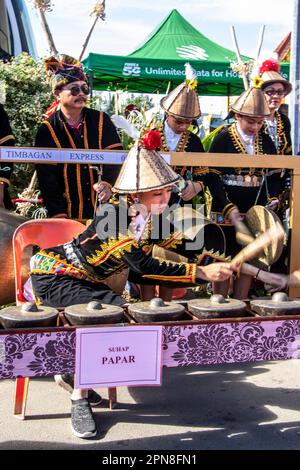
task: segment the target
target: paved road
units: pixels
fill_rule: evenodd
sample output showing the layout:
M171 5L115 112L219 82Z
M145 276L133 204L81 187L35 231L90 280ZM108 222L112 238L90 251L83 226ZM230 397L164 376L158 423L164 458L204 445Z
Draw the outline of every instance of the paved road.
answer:
M26 421L19 421L12 416L14 381L6 380L0 382L0 449L44 449L157 450L168 449L172 450L237 449L300 449L300 362L296 360L249 364L238 364L208 367L164 369L163 387L121 388L118 392L119 406L112 411L107 410L107 399L99 409L95 408L100 434L94 440L81 440L72 435L70 428L69 409L69 400L67 392L57 387L51 379L31 379L30 386ZM107 398L107 390L100 391Z

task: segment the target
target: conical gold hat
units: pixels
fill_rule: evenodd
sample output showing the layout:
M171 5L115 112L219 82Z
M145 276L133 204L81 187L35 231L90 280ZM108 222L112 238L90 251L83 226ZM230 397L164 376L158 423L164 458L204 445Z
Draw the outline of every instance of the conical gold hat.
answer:
M235 114L239 114L247 116L260 117L266 117L270 114L270 110L263 92L260 88L251 87L240 95L240 96L231 107L231 109Z
M123 164L119 175L113 188L113 191L119 193L132 193L152 191L159 188L163 188L173 184L179 180L180 176L176 174L157 151L149 150L136 143L129 152Z
M198 95L195 89L191 88L186 82L184 82L178 86L160 101L160 104L163 110L172 116L185 119L197 119L201 114L200 106L199 102Z
M273 71L266 71L260 76L264 83L261 85L262 90L275 83L280 83L284 86L286 95L288 95L292 90L292 84L278 73L279 72Z

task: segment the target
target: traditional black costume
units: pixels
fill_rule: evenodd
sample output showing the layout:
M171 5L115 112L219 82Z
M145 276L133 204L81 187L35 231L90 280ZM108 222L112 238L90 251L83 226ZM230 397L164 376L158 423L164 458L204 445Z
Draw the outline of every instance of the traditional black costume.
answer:
M62 307L97 299L105 303L120 304L126 303L103 283L111 275L122 271L128 267L143 279L149 280L153 283L171 285L175 287L178 283L187 285L196 283L196 264L205 265L216 260L224 260L224 255L204 252L202 249L193 251L189 258L193 258L193 262L177 264L153 258L151 254L154 242L167 249L180 248L181 253L185 251L185 241L170 224L168 236L161 238L152 231L152 216L148 219L142 236L138 235L136 226L132 229L132 219L128 214L127 199L121 198L119 203L102 205L102 213L96 217L86 230L74 240L60 246L43 250L34 255L31 274L34 291L39 302L55 307ZM136 145L129 153L116 183L115 191L121 193L140 193L171 186L179 179L178 175L168 166L157 152L151 152ZM137 168L136 174L132 174L132 168ZM196 258L196 251L200 252Z
M143 280L158 284L176 287L183 284L187 286L196 284L196 262L204 265L217 259L222 260L221 256L218 257L211 253L203 253L197 260L194 255L194 264L176 264L154 259L151 254L154 243L167 249L182 248L177 251L184 255L184 241L176 238L174 232L165 240L151 239L151 220L147 225L142 239L138 241L126 230L122 231L117 223L115 236L99 237L97 233L97 227L106 219L107 213L102 216L96 217L86 230L74 240L61 246L43 250L35 255L31 273L34 291L38 299L42 304L57 307L63 307L69 305L88 302L96 299L107 304L119 305L126 302L106 286L103 281L111 275L122 271L128 267ZM108 204L105 209L110 213L111 221L114 216L116 221L120 221L120 204ZM128 210L125 204L123 211Z
M164 248L172 248L184 243L171 229L168 236L161 240L155 239L151 232L151 205L146 207L148 216L145 221L143 234L141 233L134 215L129 216L127 198L121 198L119 204L101 205L102 213L96 217L87 229L74 240L61 246L40 251L33 257L31 277L35 295L38 301L44 304L59 307L88 302L96 299L109 304L122 305L125 301L103 283L111 274L120 272L128 267L145 279L150 279L157 283L181 283L185 285L209 278L205 273L210 269L197 267L196 260L192 263L166 261L151 256L153 243L163 244ZM167 194L171 186L179 180L178 176L155 150L137 143L130 151L122 167L114 188L115 192L133 197L151 191L149 201L155 199L157 191ZM72 401L71 419L73 432L76 436L86 438L96 436L96 424L88 400L88 392L74 390L71 397ZM217 275L230 276L231 270L220 264L216 270ZM68 385L67 379L59 375L59 383ZM200 260L205 264L204 255L203 253Z
M97 172L87 165L71 164L44 164L36 166L39 184L49 217L65 214L69 217L81 220L93 218L94 214L95 198L96 197L93 185L97 180ZM76 134L65 121L63 114L60 110L54 112L47 121L43 122L38 131L36 138L35 147L87 149L118 149L122 148L116 129L107 114L92 109L84 108L83 113L83 120L80 135ZM113 186L119 172L119 165L103 165L103 172L102 179Z
M273 170L269 170L252 168L242 168L238 167L239 158L237 158L237 168L218 168L224 187L226 193L230 203L223 209L218 205L217 200L213 199L211 217L212 221L222 225L225 233L227 246L226 255L235 255L240 249L240 245L237 244L235 237L235 231L228 219L229 213L237 207L242 215L255 205L266 205L273 200L277 199L282 189L282 170L277 169ZM212 153L227 153L248 154L246 146L239 132L237 123L234 123L218 134L213 141L209 151ZM270 137L265 133L261 131L255 137L253 141L253 154L257 155L266 154L276 154L276 149ZM248 116L263 115L268 113L268 108L266 103L262 103L267 107L264 111L264 105L260 111L255 109L253 103L255 102L249 90L242 95L243 99L239 98L239 104L237 108L241 105L240 114ZM264 98L262 92L257 89L252 90L253 93L259 94L260 98ZM247 110L247 100L244 98L247 93L251 104ZM233 111L238 112L234 107ZM250 106L253 107L252 112Z
M92 169L89 165L69 164L36 165L39 185L49 217L68 217L84 221L94 217L95 200L96 195L92 185L98 181L97 170ZM59 104L57 100L47 111L45 115L47 119L42 123L37 133L35 145L39 147L85 149L122 149L121 143L115 128L108 115L102 112L83 107L79 115L80 121L73 125L69 124L63 113L59 108ZM53 56L45 60L46 69L52 85L53 92L58 93L63 90L65 86L74 82L88 81L80 63L75 59L67 55L57 57ZM102 182L106 183L111 187L114 183L119 172L119 165L104 165L102 178ZM79 87L80 91L86 95L90 92L87 86L85 92Z
M263 127L263 131L270 136L276 148L276 153L279 155L293 155L291 133L291 124L289 119L286 115L279 111L275 111L274 120L274 126L266 119Z
M263 130L271 137L275 146L278 155L292 155L291 124L288 117L278 110L265 119L265 122ZM272 85L279 84L283 85L283 96L287 96L292 90L292 84L280 74L280 64L276 60L270 59L263 62L259 70L259 72L262 82L261 88L264 93L272 93Z
M186 80L178 86L162 99L160 104L165 113L165 121L158 127L161 137L162 144L161 151L166 152L172 151L179 152L196 152L201 153L205 151L199 137L188 129L188 125L200 117L201 113L199 99L196 88L197 86L196 73L189 64L186 64ZM210 211L211 199L214 198L222 209L230 202L227 198L223 190L223 186L218 173L211 169L201 166L201 157L199 157L199 167L192 167L182 166L174 167L174 170L188 182L201 182L203 193L200 189L198 200L205 204L206 208L206 213ZM171 200L171 204L178 202L178 196L174 194ZM182 121L188 124L179 127L174 124ZM184 204L192 204L195 200L187 201L185 200ZM185 128L181 134L177 132ZM205 191L208 187L209 192Z
M13 136L8 117L6 112L0 103L0 146L14 146L15 142L14 136ZM0 163L0 183L4 185L4 204L5 208L10 209L12 206L9 195L8 191L8 187L10 183L10 178L13 168L13 164L8 162Z

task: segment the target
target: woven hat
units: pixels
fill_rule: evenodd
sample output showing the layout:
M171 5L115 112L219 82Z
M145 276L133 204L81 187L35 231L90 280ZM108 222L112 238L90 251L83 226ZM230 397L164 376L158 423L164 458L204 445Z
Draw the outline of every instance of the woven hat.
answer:
M172 116L185 119L196 119L200 117L201 113L198 95L196 89L197 86L196 73L188 63L185 66L186 80L178 86L160 101L161 108L167 113Z
M232 104L230 109L233 113L251 117L266 117L270 115L270 110L267 101L263 92L259 87L252 86L252 87L242 93L238 99Z
M56 56L51 56L45 60L45 65L47 74L50 80L53 91L57 89L75 81L87 81L87 78L83 70L81 63L76 59L70 56L66 55L60 55Z
M288 95L292 90L292 84L287 80L280 74L280 66L279 62L278 62L273 59L265 60L259 70L259 74L263 82L262 86L262 90L275 83L280 83L284 86L286 95Z
M127 156L121 168L119 175L113 188L113 191L119 193L134 193L151 191L159 188L163 188L171 185L177 182L180 178L165 161L156 149L160 146L160 135L157 131L151 130L145 134L145 136L132 147Z

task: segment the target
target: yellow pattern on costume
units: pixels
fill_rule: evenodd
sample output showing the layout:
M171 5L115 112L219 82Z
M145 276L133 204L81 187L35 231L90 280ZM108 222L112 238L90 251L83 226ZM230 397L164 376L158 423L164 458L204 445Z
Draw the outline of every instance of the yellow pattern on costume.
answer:
M104 262L110 257L112 256L116 259L121 259L122 255L126 252L130 252L133 245L136 244L132 238L127 235L119 238L118 240L114 239L111 239L107 242L102 242L101 246L101 250L94 250L96 251L90 255L92 256L87 256L86 261L90 264L94 266L98 266Z

